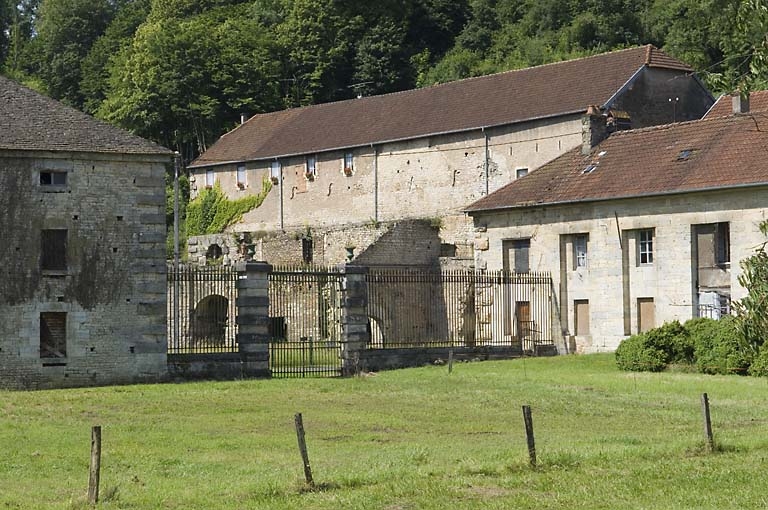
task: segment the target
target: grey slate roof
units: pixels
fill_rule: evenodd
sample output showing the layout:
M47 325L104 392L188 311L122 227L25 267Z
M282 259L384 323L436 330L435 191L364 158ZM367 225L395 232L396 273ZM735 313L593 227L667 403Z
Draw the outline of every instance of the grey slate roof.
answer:
M68 151L102 153L159 155L170 155L171 151L161 146L94 118L34 91L8 78L0 76L0 150L59 151Z

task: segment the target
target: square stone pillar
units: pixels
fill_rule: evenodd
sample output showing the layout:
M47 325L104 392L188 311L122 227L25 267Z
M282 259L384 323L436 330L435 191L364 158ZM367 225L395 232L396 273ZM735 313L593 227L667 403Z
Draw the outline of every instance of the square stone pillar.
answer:
M238 292L236 300L238 332L236 338L239 348L243 377L271 377L271 371L269 367L269 297L268 292L269 276L272 271L272 266L264 262L249 262L245 264L245 270L240 272L236 287Z
M342 371L343 375L353 375L363 368L363 353L370 341L370 334L367 315L368 293L366 277L368 271L368 267L349 265L343 265L342 270L344 275L342 281L341 314L341 345Z

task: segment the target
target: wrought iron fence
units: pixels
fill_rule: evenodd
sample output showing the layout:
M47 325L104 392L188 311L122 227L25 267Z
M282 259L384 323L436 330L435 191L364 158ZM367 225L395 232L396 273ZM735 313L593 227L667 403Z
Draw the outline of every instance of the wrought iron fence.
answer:
M235 321L236 311L236 285L238 274L234 268L226 266L194 266L184 265L175 270L173 266L168 266L168 322L168 354L238 352L236 340L237 326Z
M269 277L269 297L270 367L273 377L309 377L341 375L340 343L341 337L341 275L337 269L312 266L276 266Z
M553 294L551 276L547 273L525 273L465 271L442 271L433 268L413 267L371 267L367 276L368 290L368 311L372 348L518 346L524 351L534 351L536 346L553 344L552 329Z

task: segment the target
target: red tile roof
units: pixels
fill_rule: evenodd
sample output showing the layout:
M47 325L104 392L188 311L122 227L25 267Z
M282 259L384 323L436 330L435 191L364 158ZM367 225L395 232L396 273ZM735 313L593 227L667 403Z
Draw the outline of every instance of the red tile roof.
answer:
M15 150L73 151L126 154L142 154L170 156L172 151L107 123L94 118L23 86L10 79L0 76L0 149Z
M689 67L650 45L567 61L462 80L414 90L318 105L257 115L224 136L189 166L196 167L232 162L265 159L362 146L447 133L465 131L585 111L590 104L605 105L642 66L659 67L691 72Z
M732 99L731 95L721 95L707 113L705 118L711 118L727 116L733 114ZM756 91L751 93L749 98L750 106L750 111L764 111L768 110L768 90L766 91Z
M746 115L728 116L615 133L594 148L589 156L582 155L581 146L561 156L524 177L505 186L464 209L469 212L530 207L562 203L585 202L664 194L681 193L749 185L768 184L768 118L762 115Z

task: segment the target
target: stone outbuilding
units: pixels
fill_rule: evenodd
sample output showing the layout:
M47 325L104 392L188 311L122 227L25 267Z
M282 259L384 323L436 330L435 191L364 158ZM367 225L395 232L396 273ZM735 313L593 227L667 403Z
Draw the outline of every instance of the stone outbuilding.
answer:
M478 268L552 272L560 311L559 318L565 342L573 352L613 351L623 338L673 320L683 321L697 317L716 317L729 312L730 302L746 295L738 280L741 262L766 240L759 228L768 213L768 162L764 148L768 145L768 122L764 112L749 113L745 108L747 101L734 99L735 111L725 115L722 107L700 120L614 133L595 146L586 143L466 208L474 222L477 249L475 259Z
M130 134L41 95L6 78L0 76L0 259L2 266L0 280L0 388L29 389L155 381L166 378L165 173L171 151Z
M217 185L230 200L268 191L263 202L230 228L233 233L250 232L273 263L305 261L337 263L345 259L348 247L356 257L404 220L420 220L437 227L439 235L437 251L441 260L473 261L472 225L461 209L582 143L582 118L591 104L600 112L611 112L617 129L635 128L700 118L715 101L688 66L649 45L579 59L467 79L414 90L256 115L225 135L190 165L193 197ZM193 242L194 257L203 259L210 246ZM410 264L414 260L394 254L393 263ZM293 245L293 249L270 249L272 243ZM279 253L290 254L290 260L279 259Z

